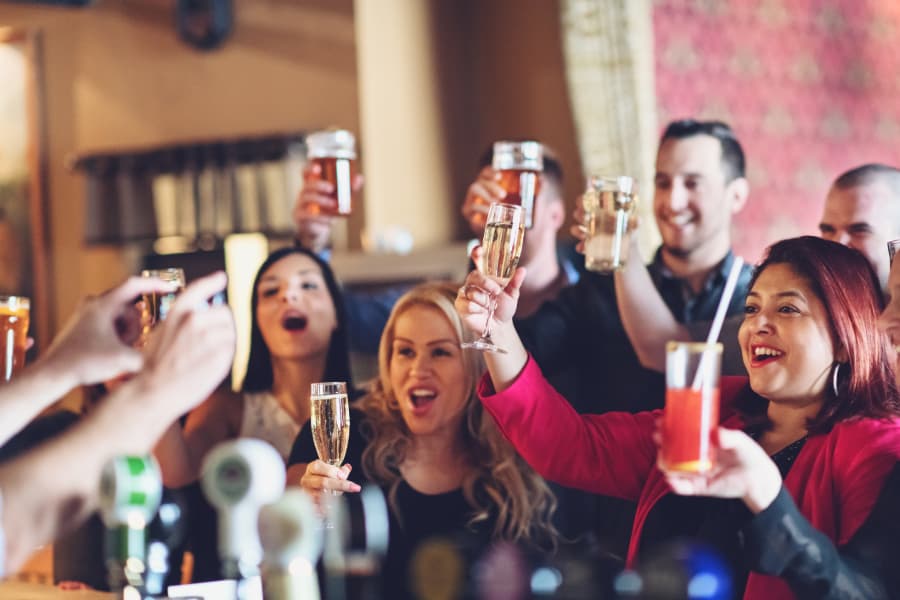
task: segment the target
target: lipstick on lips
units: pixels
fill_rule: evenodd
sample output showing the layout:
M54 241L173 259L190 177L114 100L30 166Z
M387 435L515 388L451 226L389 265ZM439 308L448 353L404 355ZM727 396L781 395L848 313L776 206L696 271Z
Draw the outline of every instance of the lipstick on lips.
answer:
M752 366L762 366L778 359L785 354L783 351L768 345L757 344L759 345L751 345L750 349L751 361Z

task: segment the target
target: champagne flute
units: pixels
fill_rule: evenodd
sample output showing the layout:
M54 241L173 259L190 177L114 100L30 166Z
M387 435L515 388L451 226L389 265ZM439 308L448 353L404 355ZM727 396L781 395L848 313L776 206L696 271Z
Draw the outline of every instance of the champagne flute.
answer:
M523 208L521 206L501 203L493 203L489 210L482 243L483 251L481 268L484 275L505 287L514 273L519 261L525 233ZM494 345L490 339L490 326L495 306L494 296L488 293L489 301L487 316L481 338L475 341L462 343L461 347L490 352L507 353L504 349Z
M330 465L338 467L343 463L349 440L349 403L345 382L320 382L311 384L310 394L311 410L311 430L316 451L320 460ZM337 496L336 490L327 490L322 493ZM333 524L326 519L323 524L327 528L332 528Z

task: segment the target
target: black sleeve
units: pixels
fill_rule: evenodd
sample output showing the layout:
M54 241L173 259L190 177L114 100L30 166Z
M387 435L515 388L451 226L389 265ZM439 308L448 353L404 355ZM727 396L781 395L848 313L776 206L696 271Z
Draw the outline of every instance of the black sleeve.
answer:
M814 528L799 511L790 495L783 487L770 507L758 514L744 530L750 568L761 573L784 578L798 597L806 599L821 599L876 600L900 597L900 573L893 562L900 553L900 521L895 513L900 503L900 467L895 465L885 482L874 508L862 526L844 547L838 548L823 534Z
M612 277L587 272L576 284L562 289L556 299L544 303L538 311L526 319L516 320L515 325L524 345L547 376L576 362L580 354L584 352L586 347L584 336L603 336L606 323L617 322L618 316Z
M362 469L362 453L367 443L361 431L361 423L364 418L364 413L351 407L350 416L350 431L347 451L344 462L353 465L354 481L358 481L357 473L361 477ZM287 464L292 465L300 463L307 463L315 461L318 457L311 431L311 424L308 420L297 436L292 447Z

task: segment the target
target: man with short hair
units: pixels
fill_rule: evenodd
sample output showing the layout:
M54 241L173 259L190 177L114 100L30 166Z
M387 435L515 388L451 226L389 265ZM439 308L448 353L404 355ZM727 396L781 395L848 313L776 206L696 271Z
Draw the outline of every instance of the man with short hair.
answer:
M731 249L731 219L745 204L749 191L742 148L731 129L723 122L683 120L670 123L662 135L657 155L653 207L662 242L651 264L644 270L670 313L681 323L712 320L728 274L735 259ZM622 410L632 412L663 407L666 387L661 373L643 367L627 335L620 316L614 276L586 271L577 284L561 291L557 300L545 304L530 318L517 321L517 328L525 345L551 383L582 414ZM576 511L564 502L563 531L575 527L594 532L601 547L622 556L629 536L633 507L625 501L596 497ZM746 265L740 273L737 288L728 308L728 314L741 314L751 274Z
M887 283L890 266L886 245L889 240L900 238L900 169L882 164L870 163L846 171L835 180L826 197L819 226L821 237L849 246L861 252L869 261L880 282L883 292L888 295ZM643 365L647 368L662 372L665 367L664 343L668 340L704 340L710 325L709 321L696 321L684 324L676 322L673 315L667 313L661 299L652 294L651 286L642 270L631 265L617 278L619 295L629 300L619 306L631 341ZM726 375L745 374L740 348L735 342L743 316L735 315L725 321L720 338L724 345L722 373Z
M670 123L662 135L656 161L654 216L663 241L647 271L657 291L679 324L712 320L734 258L731 248L731 219L746 203L750 187L745 177L745 159L740 145L728 125L715 121L680 120ZM603 412L609 410L641 410L662 406L664 385L659 373L642 368L620 320L613 275L587 272L576 286L563 290L556 301L546 304L531 318L517 322L524 343L553 384L581 412ZM749 268L744 266L727 314L741 314L751 273Z
M844 172L835 180L827 194L819 227L822 238L841 243L858 250L867 257L876 272L883 291L887 294L887 281L890 269L886 245L888 241L900 238L900 170L884 164L869 163Z
M540 186L534 205L533 227L526 232L518 265L528 269L528 277L522 286L516 314L516 318L525 318L535 313L545 301L555 299L562 289L577 282L584 267L583 259L574 253L571 242L558 243L557 234L565 221L566 213L564 195L562 166L551 150L545 145L543 151L543 171L540 178ZM468 188L461 212L480 243L483 234L489 204L503 202L506 192L496 179L497 172L491 167L493 151L490 147L482 156L480 162L481 170L477 178Z

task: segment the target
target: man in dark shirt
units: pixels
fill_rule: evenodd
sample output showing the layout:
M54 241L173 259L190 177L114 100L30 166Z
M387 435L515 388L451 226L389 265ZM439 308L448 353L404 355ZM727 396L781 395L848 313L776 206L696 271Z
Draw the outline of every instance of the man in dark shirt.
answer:
M648 269L657 292L680 323L712 320L734 257L731 248L731 218L744 206L749 192L743 152L731 129L725 123L684 120L670 123L663 134L657 154L653 209L663 241ZM549 302L530 318L516 322L523 341L551 383L581 413L599 413L616 410L637 411L660 408L664 401L665 385L662 373L643 368L624 330L618 309L614 280L611 275L586 272L576 285L563 290L555 301ZM565 508L573 526L596 532L605 546L620 552L630 532L630 518L621 505L604 499L591 515ZM744 266L727 314L741 314L752 272Z

